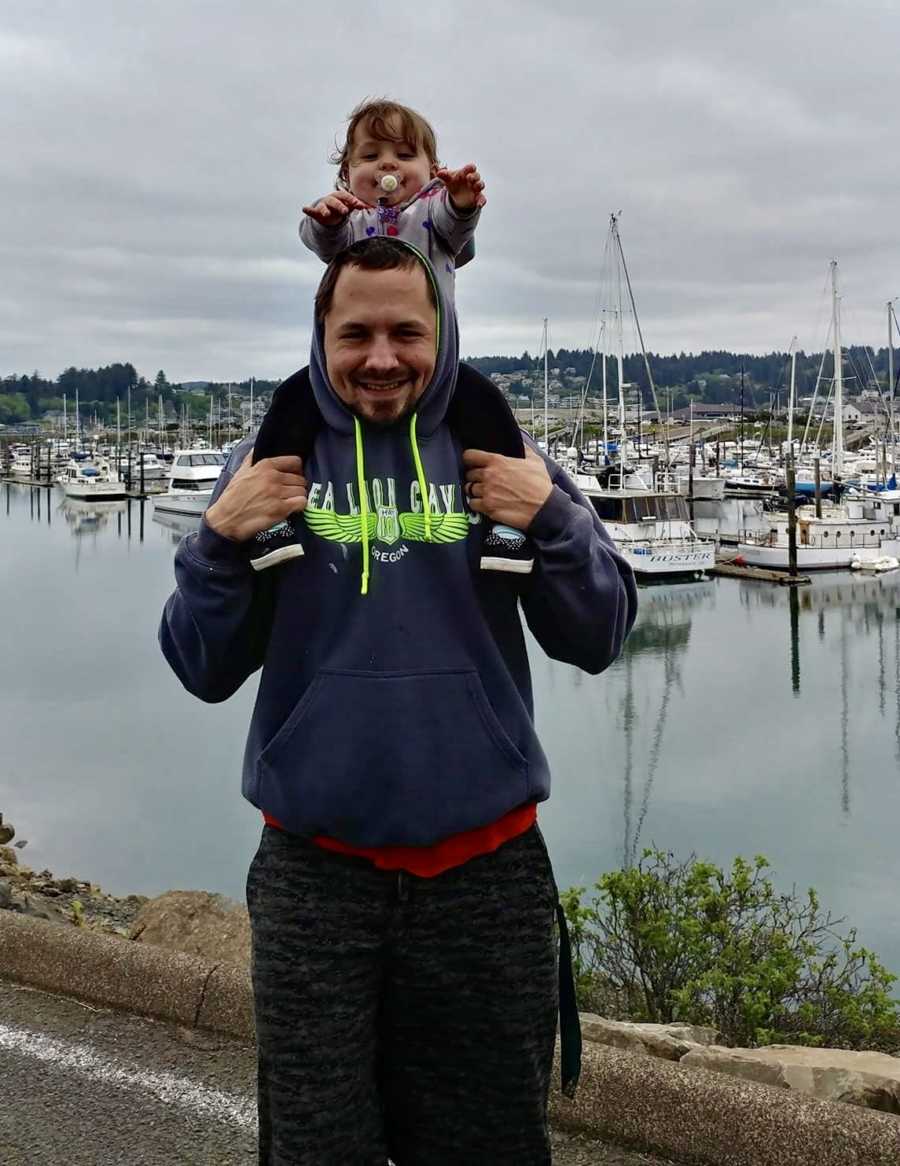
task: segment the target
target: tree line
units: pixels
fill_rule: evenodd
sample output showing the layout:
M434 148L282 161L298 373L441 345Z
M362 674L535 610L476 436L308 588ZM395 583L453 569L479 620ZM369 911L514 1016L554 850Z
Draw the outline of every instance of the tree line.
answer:
M773 394L785 404L790 382L791 359L789 353L745 354L712 349L701 353L647 354L661 407L686 407L691 400L708 404L740 404L742 390L748 408L768 407ZM527 351L520 356L491 356L467 358L467 362L486 374L501 373L510 377L510 388L528 396L542 393L543 354L534 357ZM844 390L852 396L866 388L885 387L888 373L888 348L850 346L844 348ZM590 349L569 350L562 348L548 351L548 367L559 370L565 386L567 369L577 376L590 378L589 394L600 395L602 384L601 359ZM813 394L820 371L825 381L825 394L834 372L831 354L809 353L798 351L796 363L796 391L799 397ZM652 395L642 355L630 354L624 357L624 380L639 391L646 406L652 405ZM617 383L613 359L607 358L608 392ZM900 354L895 354L895 388L900 359ZM526 373L526 380L517 380L516 373Z
M47 412L61 412L65 393L69 412L73 411L77 391L83 416L94 415L107 424L115 421L117 399L123 410L130 391L133 418L143 417L148 404L155 419L160 397L167 415L178 414L182 405L189 405L194 421L206 417L212 400L223 410L230 390L233 397L250 397L250 379L232 383L210 382L204 388L188 393L179 383L171 383L161 369L151 381L140 375L131 362L118 362L95 369L68 367L52 381L36 371L29 375L11 374L0 380L0 424L39 420ZM759 355L710 350L697 353L649 354L648 358L662 409L686 407L691 400L708 404L740 404L742 390L747 408L766 408L774 394L784 403L790 380L790 356L783 351ZM466 361L486 374L501 373L510 376L509 390L528 396L542 394L543 354L533 357L527 350L519 356L468 357ZM850 346L845 349L844 385L850 395L887 382L888 358L887 347ZM590 378L590 394L600 395L602 380L600 360L591 349L558 349L548 353L548 366L559 371L566 386L566 374ZM798 397L812 394L820 371L829 381L833 373L831 356L801 351L797 353L796 380ZM646 406L652 405L652 394L641 354L629 354L624 357L624 378L639 391ZM255 391L262 396L275 390L278 381L255 380ZM608 387L615 383L615 369L608 367Z
M232 383L208 383L204 389L186 393L181 384L169 382L164 371L160 369L152 382L139 374L131 362L118 362L95 369L68 367L53 380L45 378L37 371L25 375L11 374L0 379L0 424L11 424L39 420L48 412L58 413L63 410L65 397L69 418L74 419L76 392L82 417L96 415L100 421L109 424L115 423L117 400L123 417L130 393L132 415L136 421L144 417L148 407L155 421L161 398L166 415L178 414L182 404L190 406L193 419L198 420L208 415L211 400L220 402L223 410L230 391L234 398L250 396L250 380ZM255 391L261 394L274 391L278 381L255 380Z

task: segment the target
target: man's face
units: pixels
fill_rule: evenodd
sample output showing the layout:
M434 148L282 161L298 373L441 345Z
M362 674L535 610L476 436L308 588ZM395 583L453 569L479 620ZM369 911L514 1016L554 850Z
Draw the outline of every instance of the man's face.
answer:
M412 410L432 378L436 356L437 318L429 294L425 270L418 264L414 269L371 271L349 265L341 270L334 288L331 307L324 321L324 344L327 372L336 394L356 415L373 424L390 425Z

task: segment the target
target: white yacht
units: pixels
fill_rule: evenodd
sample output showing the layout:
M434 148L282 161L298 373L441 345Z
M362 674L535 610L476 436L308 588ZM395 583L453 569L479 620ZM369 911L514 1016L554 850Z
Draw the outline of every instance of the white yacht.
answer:
M31 449L25 445L11 446L10 453L9 474L12 478L23 480L32 479L33 461Z
M226 462L225 456L219 451L208 448L203 449L177 450L174 455L167 492L154 499L154 512L189 515L201 515L209 505L214 487Z
M94 462L89 460L72 458L57 479L67 497L82 500L111 501L124 500L127 496L124 482L111 470L107 459L98 459Z

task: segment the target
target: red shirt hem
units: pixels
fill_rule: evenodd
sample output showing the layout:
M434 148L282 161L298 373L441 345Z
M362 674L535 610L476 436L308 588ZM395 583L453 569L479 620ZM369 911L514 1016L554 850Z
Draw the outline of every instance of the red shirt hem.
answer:
M322 835L313 836L312 842L321 848L350 856L367 858L378 868L386 870L402 870L420 877L433 877L464 863L475 857L495 851L502 845L530 829L536 822L537 808L535 803L527 803L511 811L494 823L452 836L432 846L422 847L407 846L353 847L339 840ZM284 829L280 822L269 814L262 812L266 824L277 829Z

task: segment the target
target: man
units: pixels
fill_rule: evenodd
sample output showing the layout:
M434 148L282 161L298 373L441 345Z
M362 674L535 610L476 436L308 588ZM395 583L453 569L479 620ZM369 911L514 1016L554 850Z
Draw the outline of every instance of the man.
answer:
M460 448L446 416L457 383L478 375L458 363L456 327L425 259L407 243L375 237L335 258L319 286L311 363L291 391L310 394L322 422L305 465L292 456L251 461L245 447L236 449L198 533L185 538L176 555L177 589L166 606L159 635L165 655L187 688L205 701L226 700L255 669L263 668L244 759L244 794L264 812L266 826L248 877L259 1062L260 1163L353 1166L476 1164L538 1166L550 1162L546 1110L556 1022L555 883L536 821L536 804L549 795L548 767L533 727L530 678L518 604L539 644L554 657L598 673L618 654L637 610L634 580L589 506L561 471L531 448L525 460ZM537 548L534 572L518 576L478 570L481 515L526 531ZM248 539L302 509L305 554L261 575L249 566Z

